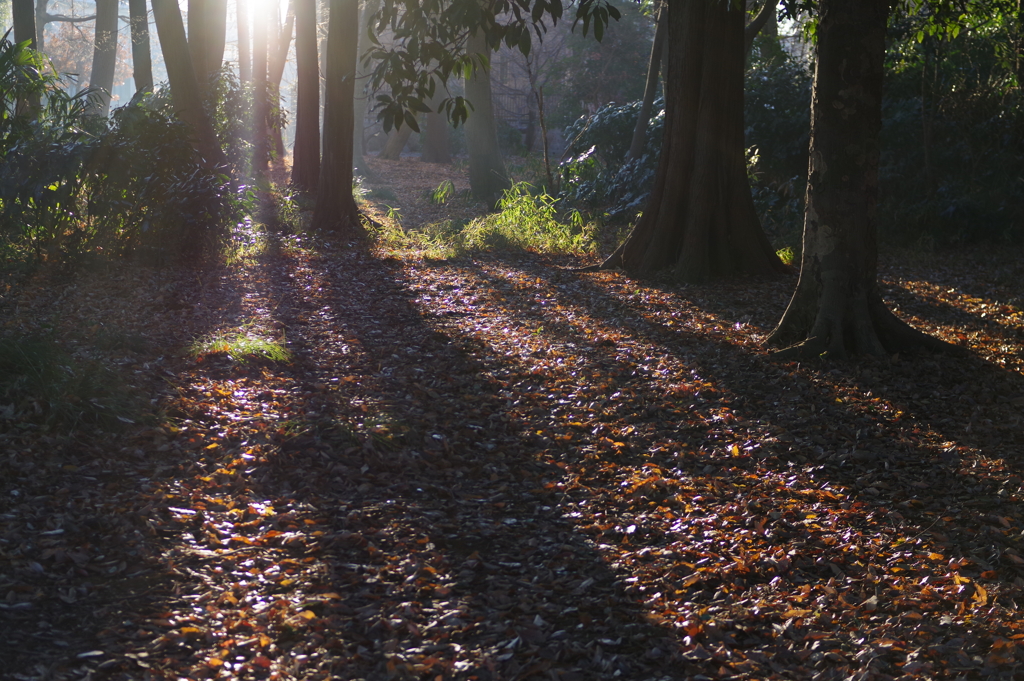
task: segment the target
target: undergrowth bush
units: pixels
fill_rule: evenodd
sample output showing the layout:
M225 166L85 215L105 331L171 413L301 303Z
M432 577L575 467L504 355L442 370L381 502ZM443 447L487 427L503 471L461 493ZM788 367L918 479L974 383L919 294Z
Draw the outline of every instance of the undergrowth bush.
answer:
M520 182L510 188L499 203L499 211L467 222L447 221L427 225L421 228L406 230L397 224L368 225L368 230L380 246L389 251L440 259L457 257L473 252L511 250L531 251L554 254L580 254L594 252L596 227L585 222L579 211L569 211L562 220L556 207L557 200L546 194L533 194L531 185Z
M13 45L6 37L0 40L0 252L7 263L48 260L71 264L87 254L122 256L140 252L161 261L180 256L192 256L219 241L224 224L245 206L248 193L205 165L192 143L193 131L174 115L166 86L157 95L135 98L127 105L116 109L110 119L87 114L88 91L70 96L44 56L23 44ZM226 75L217 84L217 120L229 160L236 166L245 166L249 153L238 123L231 122L246 109L246 90Z
M19 424L45 425L67 431L82 427L113 427L122 422L130 422L136 411L137 400L126 390L123 378L102 361L72 355L53 339L42 336L2 336L0 340L0 431Z

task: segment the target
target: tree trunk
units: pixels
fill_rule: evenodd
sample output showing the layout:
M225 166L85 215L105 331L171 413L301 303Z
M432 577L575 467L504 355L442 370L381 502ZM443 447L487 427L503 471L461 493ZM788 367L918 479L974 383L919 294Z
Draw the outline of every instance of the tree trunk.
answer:
M211 67L208 62L209 56L210 22L209 9L211 0L188 0L187 7L187 31L189 50L195 74L201 90L205 94L209 81L209 75Z
M90 75L90 88L94 88L94 93L89 96L89 114L105 117L109 114L110 104L116 63L118 10L118 0L96 0L97 17L95 26L93 59Z
M747 275L771 275L785 271L759 224L746 175L743 130L744 23L745 11L731 3L696 0L672 0L668 14L669 69L667 74L666 113L662 153L650 198L642 217L624 243L604 262L604 267L622 267L633 275L647 275L671 268L676 279L691 282Z
M469 157L469 172L471 189L474 197L494 206L511 184L499 149L492 100L489 67L482 67L477 69L465 80L465 96L473 108L465 123L466 139ZM483 32L479 31L469 37L467 43L467 52L472 55L490 55Z
M47 10L48 0L36 0L35 5L35 43L33 48L41 52L45 52L45 27L47 23L47 18L48 12Z
M317 48L316 0L295 0L297 83L296 132L293 150L292 185L301 192L310 193L315 191L319 175L320 161L319 100L319 76Z
M224 61L224 54L226 41L227 19L227 0L208 0L207 15L210 23L207 32L207 49L206 62L210 77L214 79L220 71Z
M447 164L451 163L450 144L450 124L445 114L437 111L444 97L444 88L440 85L435 92L434 96L428 104L432 111L426 114L426 123L422 139L422 150L420 160L424 162Z
M295 21L294 8L294 0L289 0L284 27L280 27L277 20L279 16L278 2L272 3L275 9L273 13L274 21L275 36L269 62L268 89L270 93L270 112L275 114L279 111L281 104L280 87L291 43ZM274 152L274 158L279 161L283 161L285 150L282 127L276 123L280 118L276 114L273 118L275 123L270 126L271 136Z
M136 92L152 92L154 84L153 79L150 40L148 26L148 16L146 4L146 0L129 0L129 16L132 48L133 76Z
M626 161L638 159L643 153L652 110L658 86L658 76L662 59L662 53L667 27L667 2L662 2L659 6L656 21L656 29L652 47L645 89L637 121L630 146L626 156Z
M29 41L29 47L32 49L37 49L38 42L35 27L35 13L33 0L12 0L12 14L14 39L15 43L19 43Z
M250 82L252 78L252 66L250 42L249 0L236 0L239 65L239 80L244 83Z
M404 149L413 132L410 126L403 124L401 128L392 129L387 138L384 149L379 153L378 158L386 160L399 160Z
M254 147L253 164L254 173L260 178L265 174L269 161L270 142L269 138L268 121L270 107L267 75L268 57L268 27L269 19L266 12L253 16L253 61L254 107L253 143Z
M748 59L753 46L754 40L758 34L770 21L774 24L777 19L775 12L776 12L778 4L777 0L765 0L757 14L747 26L744 33L744 54Z
M361 58L357 65L356 96L354 102L354 142L353 161L356 171L363 171L365 164L365 121L369 94L366 90L366 84L372 68L369 64L364 65ZM368 33L373 23L373 19L380 6L380 0L366 0L362 10L359 36L358 55L363 55L367 46L366 42Z
M357 54L357 40L359 11L358 0L330 0L330 13L326 54L326 89L323 134L323 155L312 224L314 229L328 231L361 232L361 225L352 190L353 178L353 107Z
M197 148L208 167L222 167L225 163L224 155L219 146L212 123L203 105L198 83L191 61L183 22L177 0L151 0L158 36L165 61L174 109L179 117L194 128L197 139Z
M810 155L800 280L786 312L767 342L787 348L778 353L784 357L846 356L856 354L882 355L924 346L940 347L942 343L915 330L896 318L885 306L877 285L877 232L876 213L881 105L888 0L822 0L819 6L817 61L813 86Z

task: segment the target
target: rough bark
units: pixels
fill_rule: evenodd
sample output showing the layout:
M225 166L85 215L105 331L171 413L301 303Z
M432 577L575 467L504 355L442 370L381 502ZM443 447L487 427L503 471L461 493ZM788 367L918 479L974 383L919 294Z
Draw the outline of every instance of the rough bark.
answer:
M353 106L357 56L358 0L330 0L330 12L326 53L326 86L321 169L312 223L314 229L324 231L361 232L361 225L352 190L353 178Z
M786 312L767 342L784 348L779 355L789 358L866 354L879 356L927 346L938 348L944 345L898 320L884 305L877 283L877 229L878 157L888 0L821 0L819 13L817 62L813 86L810 153L800 280Z
M250 82L252 78L252 67L250 37L249 0L236 0L236 17L238 30L239 76L242 83Z
M662 60L662 54L667 28L667 2L662 2L659 6L656 21L656 27L642 102L630 147L626 155L626 161L634 160L641 157L646 143L647 131L658 86L658 77Z
M295 0L297 83L296 132L293 150L292 183L297 190L308 193L315 191L319 176L320 161L319 98L319 70L317 50L316 0Z
M197 147L206 164L211 167L222 167L226 162L219 146L212 123L203 105L199 87L191 61L183 22L177 0L151 0L158 34L165 61L174 109L180 118L191 125L195 131Z
M669 65L666 80L666 116L663 147L652 192L645 211L626 241L604 262L603 267L621 267L639 277L670 269L677 280L693 282L749 275L770 275L786 271L760 226L747 181L743 139L744 9L731 3L696 0L672 0L668 14Z
M94 34L94 47L92 65L90 75L90 87L95 91L89 96L89 114L106 117L109 113L116 63L118 10L118 0L96 0L97 15Z
M133 76L136 92L152 92L154 84L153 79L149 27L146 0L129 0L129 17L132 47Z
M469 173L473 196L494 206L501 197L503 192L511 186L498 144L495 119L492 101L489 68L482 67L475 70L465 81L465 95L472 107L465 124L466 139L469 158ZM472 55L490 56L482 31L468 37L467 52Z
M422 148L420 160L424 162L446 164L451 163L450 144L450 124L445 114L438 112L441 103L445 96L443 87L438 87L434 96L427 105L431 108L431 112L426 114L426 122L422 139Z

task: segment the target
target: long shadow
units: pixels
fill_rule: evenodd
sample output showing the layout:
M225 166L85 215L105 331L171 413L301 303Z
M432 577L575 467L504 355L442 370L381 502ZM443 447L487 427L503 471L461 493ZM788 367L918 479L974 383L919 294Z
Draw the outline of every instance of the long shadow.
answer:
M650 622L589 538L577 533L558 507L562 469L547 456L544 438L527 436L528 424L510 415L504 389L522 371L499 358L477 362L473 341L429 324L411 302L401 269L354 250L321 255L285 247L279 259L268 259L265 295L279 302L275 313L298 360L290 365L260 365L258 379L250 369L214 365L195 374L196 384L183 387L186 416L204 433L178 480L162 492L157 519L164 538L163 566L177 590L135 605L102 672L116 678L141 673L143 667L201 675L226 672L237 678L264 678L267 674L343 678L680 678L707 665L674 657L670 631Z
M688 438L665 430L664 418L678 416L671 397L644 387L643 375L617 386L619 392L629 391L634 404L643 404L648 423L634 430L633 452L648 450L630 461L616 451L603 454L610 462L659 467L685 479L724 480L736 502L743 501L750 465L730 460L731 445L762 444L758 470L769 470L778 481L775 493L794 499L783 482L792 475L818 480L820 509L857 536L869 528L880 536L906 535L933 548L935 576L950 583L989 580L984 590L961 590L984 604L993 589L1009 599L1019 592L1018 560L1013 531L1019 531L1021 497L1017 461L999 458L1014 453L1015 442L971 460L972 470L958 464L961 457L989 441L947 432L957 415L912 414L917 405L885 384L891 368L876 364L860 368L838 365L799 369L777 364L729 339L699 332L691 336L636 314L579 275L536 268L529 271L541 289L558 292L570 283L577 293L554 306L569 310L583 298L591 315L685 361L690 372L716 387L709 404L696 398L688 407L700 418ZM805 529L807 520L784 509L772 523L769 539L807 537L806 555L792 562L793 580L829 593L831 581L840 575L849 583L846 598L870 603L868 584L890 596L892 612L908 608L921 615L924 599L907 592L903 566L884 576L869 564L870 540L844 549L850 556L834 550L841 532ZM890 636L935 645L942 632L954 631L980 651L1005 632L996 624L930 621L922 630L917 617L887 632ZM965 377L943 377L941 366L928 357L902 360L900 378L936 389ZM558 322L559 315L549 314L542 328L566 336L564 345L585 348L594 344L578 327ZM1020 388L1020 377L972 360L962 367L969 379L983 382L995 376ZM701 442L701 419L744 422L724 441ZM601 451L593 439L576 450L577 462ZM653 547L666 550L665 533L653 529L647 533ZM537 306L534 295L508 301L508 308ZM703 588L729 588L729 578L700 581ZM931 489L958 492L956 500L929 498ZM720 321L734 309L719 306L704 324ZM972 666L980 671L988 664L1013 664L1013 659L989 658ZM946 594L939 609L959 607L958 598ZM889 658L892 664L904 664L907 659L888 652L871 659ZM752 580L748 565L738 571L745 583ZM913 480L904 488L891 482L902 476ZM1012 672L983 669L988 673L1012 678ZM630 518L634 527L633 542L644 528ZM723 563L721 574L738 573ZM479 265L465 267L479 277ZM742 589L737 598L756 597ZM699 595L687 594L686 601L699 600ZM887 415L886 398L894 404ZM900 434L899 443L886 440ZM884 399L855 399L859 395Z
M81 427L72 434L13 428L0 446L6 449L0 483L0 583L4 593L0 605L0 678L60 678L76 667L95 668L107 661L104 649L108 635L119 628L136 603L164 589L158 576L159 550L147 515L154 507L156 487L180 464L179 454L166 448L166 432L129 423L103 430ZM42 311L29 314L45 317L70 307L76 319L87 320L85 328L63 329L74 343L68 351L106 360L132 399L156 402L172 392L163 379L176 364L187 340L205 333L240 309L240 298L225 287L224 271L217 268L150 268L138 263L85 271L41 286L36 302L50 298ZM156 316L168 319L162 326L140 320ZM208 311L200 304L217 300L217 311ZM153 337L146 332L154 326L167 334ZM69 320L55 318L52 325L60 330Z

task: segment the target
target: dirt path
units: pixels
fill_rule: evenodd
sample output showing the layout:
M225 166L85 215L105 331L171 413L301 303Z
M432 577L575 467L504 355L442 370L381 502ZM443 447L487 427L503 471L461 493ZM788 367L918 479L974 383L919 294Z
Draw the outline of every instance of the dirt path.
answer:
M1024 510L1018 454L1024 441L1020 264L973 266L967 260L889 269L888 296L915 323L974 349L969 358L901 358L889 363L773 364L757 343L780 313L793 281L659 289L617 274L568 272L533 254L490 255L449 263L382 261L360 250L276 237L267 253L233 269L148 273L130 269L22 293L13 309L24 319L88 329L81 320L94 318L144 339L146 350L122 351L123 369L162 414L158 421L64 441L29 425L5 428L0 474L0 678L23 679L677 679L1014 678L1020 659ZM191 360L182 351L188 341L218 328L245 326L286 342L294 361L240 363L219 354Z

